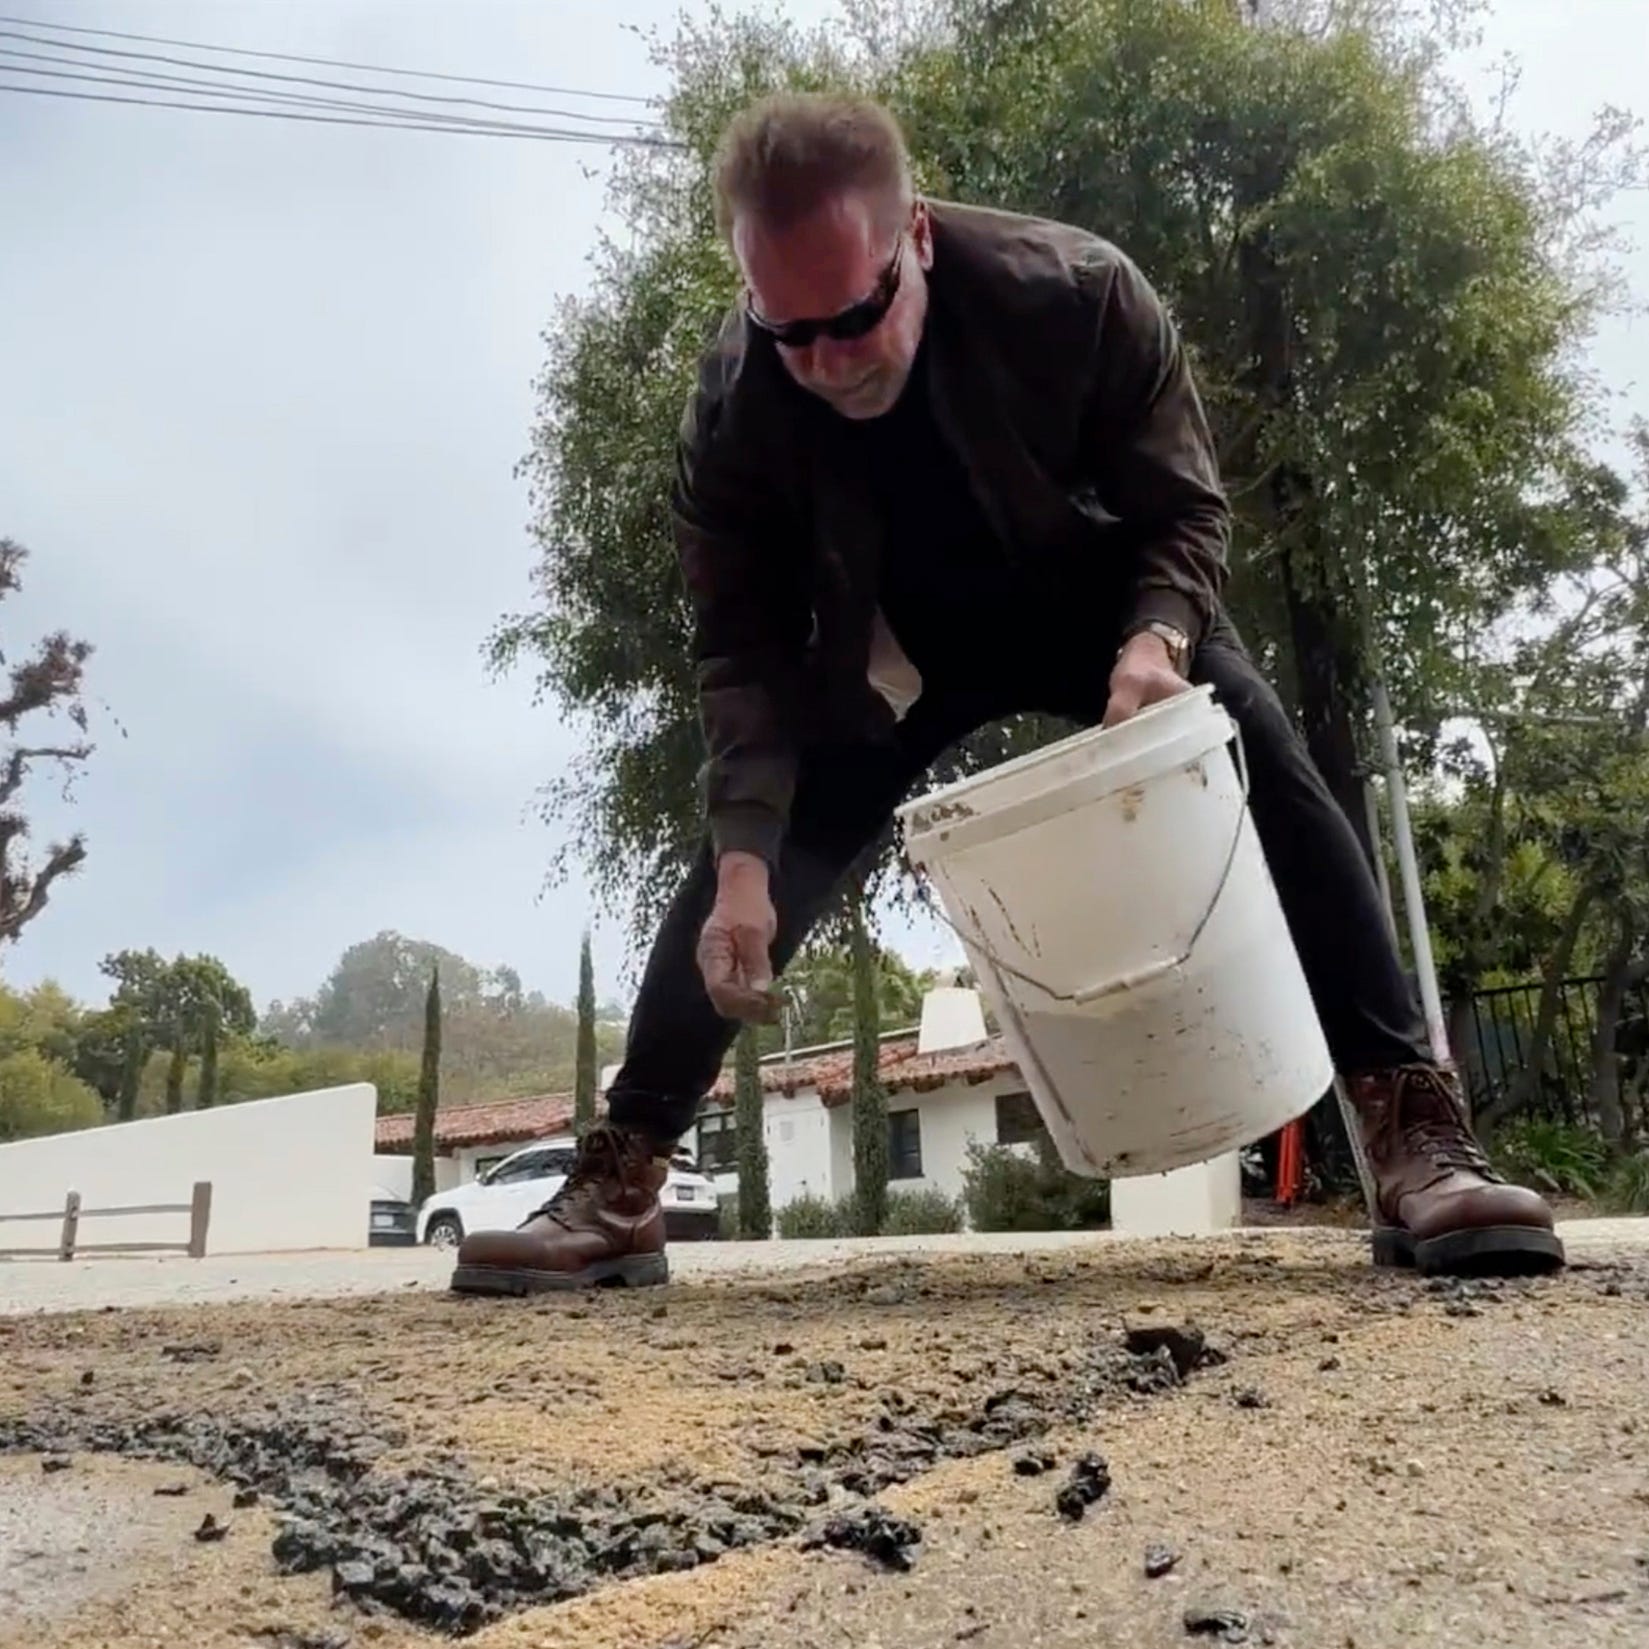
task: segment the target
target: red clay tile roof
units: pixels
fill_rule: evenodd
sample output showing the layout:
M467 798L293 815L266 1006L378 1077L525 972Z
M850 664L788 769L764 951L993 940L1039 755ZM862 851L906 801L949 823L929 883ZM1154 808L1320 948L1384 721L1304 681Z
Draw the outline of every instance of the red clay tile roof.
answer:
M469 1146L520 1143L571 1131L574 1099L570 1094L550 1094L437 1110L435 1134L437 1149L447 1151ZM414 1119L411 1112L379 1117L376 1124L376 1144L379 1152L411 1151Z
M879 1058L879 1075L888 1092L929 1091L952 1082L980 1083L1016 1068L1003 1040L998 1036L976 1046L920 1055L915 1036L883 1042ZM826 1105L844 1104L851 1096L853 1050L845 1048L786 1063L776 1060L761 1067L764 1092L789 1095L816 1090ZM731 1073L724 1072L708 1097L711 1103L730 1103L734 1092Z
M436 1146L444 1151L479 1145L515 1144L568 1132L572 1125L573 1097L554 1093L437 1111ZM928 1092L952 1082L980 1083L1016 1068L1001 1037L995 1037L973 1047L919 1055L916 1036L886 1040L880 1049L879 1074L888 1092ZM850 1047L784 1062L775 1060L760 1067L764 1092L789 1096L815 1090L828 1107L846 1103L851 1097L853 1051ZM376 1127L377 1150L391 1153L411 1150L414 1117L404 1113L379 1118ZM731 1104L733 1094L732 1074L725 1071L706 1099L711 1106Z

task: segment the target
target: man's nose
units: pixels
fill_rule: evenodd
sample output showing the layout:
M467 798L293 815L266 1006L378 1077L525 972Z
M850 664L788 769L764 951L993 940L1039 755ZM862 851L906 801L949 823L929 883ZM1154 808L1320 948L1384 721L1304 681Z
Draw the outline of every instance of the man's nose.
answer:
M814 380L828 385L848 382L855 378L861 369L856 350L852 344L821 337L808 346L803 359L803 370Z

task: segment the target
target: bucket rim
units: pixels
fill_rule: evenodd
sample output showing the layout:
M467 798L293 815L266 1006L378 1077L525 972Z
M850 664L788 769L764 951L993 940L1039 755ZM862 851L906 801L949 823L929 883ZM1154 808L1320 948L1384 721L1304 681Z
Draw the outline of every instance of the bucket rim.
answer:
M1191 708L1216 708L1213 686L1205 682L1141 710L1115 728L1088 727L1032 751L948 783L903 803L895 812L904 831L925 833L949 819L925 819L918 817L937 809L941 814L963 797L973 797L984 785L1013 780L1063 759L1077 748L1112 740L1117 763L1143 755L1153 742L1139 736L1154 724L1185 716Z

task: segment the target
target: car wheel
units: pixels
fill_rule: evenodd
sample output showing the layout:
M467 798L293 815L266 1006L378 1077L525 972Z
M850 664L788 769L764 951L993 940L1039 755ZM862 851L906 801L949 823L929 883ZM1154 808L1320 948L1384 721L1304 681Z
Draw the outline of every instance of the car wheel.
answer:
M440 1249L453 1249L460 1245L464 1235L462 1224L455 1214L440 1214L431 1219L426 1230L425 1240L428 1245Z

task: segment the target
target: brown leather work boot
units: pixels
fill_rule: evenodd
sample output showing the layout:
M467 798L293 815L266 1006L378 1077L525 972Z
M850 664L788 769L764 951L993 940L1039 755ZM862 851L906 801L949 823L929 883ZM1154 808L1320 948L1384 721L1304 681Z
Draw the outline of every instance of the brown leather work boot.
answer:
M1380 1266L1412 1265L1423 1273L1488 1274L1530 1273L1563 1267L1566 1257L1548 1205L1536 1192L1507 1183L1493 1168L1471 1131L1455 1076L1436 1066L1413 1065L1349 1080L1350 1115L1346 1118L1357 1151L1373 1225L1373 1260Z
M654 1156L654 1144L640 1136L610 1127L598 1127L583 1135L573 1170L554 1198L515 1231L475 1232L462 1241L450 1287L454 1292L517 1295L609 1285L649 1286L668 1282L663 1214L658 1195L668 1175L668 1162Z

